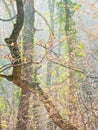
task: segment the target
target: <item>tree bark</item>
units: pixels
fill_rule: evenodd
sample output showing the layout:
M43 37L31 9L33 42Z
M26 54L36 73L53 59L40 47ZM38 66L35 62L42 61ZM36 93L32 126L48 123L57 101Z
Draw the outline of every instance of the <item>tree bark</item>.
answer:
M32 0L28 0L30 1L25 2L25 6L24 19L24 29L23 44L23 48L24 58L28 61L29 59L29 61L33 59L33 56L32 51L29 50L33 47L34 41L34 34L33 29L34 31L34 12L35 14L34 7L34 1ZM22 90L20 101L18 112L18 120L16 128L16 130L24 130L28 129L29 119L30 121L29 113L29 109L30 97L32 93L30 89L29 88L27 89L26 87L22 87L22 88L21 92ZM29 65L24 66L22 71L23 79L27 80L29 80L27 81L32 80L33 70L32 64L27 64Z
M16 127L16 130L26 130L29 118L28 114L29 104L29 100L31 93L30 89L28 87L27 89L23 87L22 90L21 96L20 99L20 105L19 106L17 119L18 119Z

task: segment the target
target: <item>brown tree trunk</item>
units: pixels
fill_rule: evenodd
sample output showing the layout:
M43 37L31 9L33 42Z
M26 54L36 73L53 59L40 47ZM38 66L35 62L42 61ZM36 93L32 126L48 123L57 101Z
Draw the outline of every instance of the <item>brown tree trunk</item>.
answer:
M26 130L28 121L29 119L28 113L29 107L29 101L31 93L30 89L28 87L27 90L24 86L22 89L22 93L20 98L20 102L19 106L17 119L18 119L16 127L16 130Z

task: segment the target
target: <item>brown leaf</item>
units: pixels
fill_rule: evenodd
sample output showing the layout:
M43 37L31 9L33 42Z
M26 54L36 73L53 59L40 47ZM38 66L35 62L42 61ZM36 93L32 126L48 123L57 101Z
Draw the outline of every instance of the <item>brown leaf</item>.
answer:
M3 60L7 59L7 55L3 55L2 58Z
M13 47L14 47L15 43L13 42L9 45Z
M24 63L27 63L27 59L25 57L24 59Z

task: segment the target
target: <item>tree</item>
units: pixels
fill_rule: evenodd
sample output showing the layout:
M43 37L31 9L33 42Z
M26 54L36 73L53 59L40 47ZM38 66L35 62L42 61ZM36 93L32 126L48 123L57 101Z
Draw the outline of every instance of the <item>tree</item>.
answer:
M54 45L53 46L54 42L54 36L55 38L54 34L55 36L54 31L54 20L55 6L55 0L49 1L51 0L48 0L48 5L50 17L50 23L49 21L51 29L50 31L50 35L47 45L48 43L48 47L51 51L52 49ZM52 69L52 65L51 61L47 61L47 75L46 84L50 87L51 87L52 81L52 72L51 74ZM50 130L54 128L54 124L52 120L49 119L47 123L47 129ZM47 56L48 54L51 58L52 53L46 50L47 52ZM55 128L56 130L56 125Z
M28 53L28 49L29 51L34 45L34 12L35 14L34 7L34 1L29 1L25 3L26 5L25 4L24 19L24 28L23 32L24 30L23 47L23 55L25 56L25 60L32 60L33 58L32 52L30 53ZM29 111L30 97L32 93L30 89L28 88L26 89L25 87L23 88L22 89L19 108L18 113L18 120L16 128L18 130L20 129L23 130L21 129L25 130L27 127L27 125L30 119L29 118L29 113L28 113ZM23 67L23 75L24 79L28 80L28 81L32 79L33 80L35 80L31 78L33 73L34 76L33 70L34 71L32 67L32 64L29 64Z
M69 64L70 66L74 66L75 60L75 55L74 53L76 52L73 52L76 41L76 31L73 24L73 20L72 17L75 12L74 10L71 10L71 6L73 6L77 3L72 3L72 1L68 0L64 0L65 10L65 16L66 14L65 19L65 32L67 39L68 51L69 49L68 54L69 52L68 56L69 60ZM69 105L70 103L69 108L70 113L71 113L74 111L74 106L75 108L73 100L75 96L74 97L75 93L75 90L74 92L75 88L75 78L74 76L75 72L73 70L69 69L69 92L70 90L69 95ZM69 118L71 118L71 114L69 116Z
M28 80L23 79L22 74L22 64L23 66L29 64L33 63L31 64L36 64L36 62L32 61L33 60L23 63L22 62L20 56L20 51L18 47L17 40L20 32L23 26L24 21L24 17L23 4L22 0L18 0L16 1L17 11L17 15L16 24L14 24L14 27L12 32L9 38L6 38L5 41L8 46L10 50L11 55L10 59L11 61L11 65L13 68L13 73L10 75L8 75L0 74L0 77L5 78L10 81L17 85L18 86L22 89L24 95L27 94L28 89L30 92L32 89L32 93L36 93L39 97L40 101L42 101L44 105L48 112L49 116L54 122L56 124L61 128L64 130L66 129L67 130L77 130L77 128L71 124L67 122L67 120L62 119L61 114L60 116L59 112L53 103L50 97L43 91L39 85L40 84L33 81L32 83L32 79L28 81Z

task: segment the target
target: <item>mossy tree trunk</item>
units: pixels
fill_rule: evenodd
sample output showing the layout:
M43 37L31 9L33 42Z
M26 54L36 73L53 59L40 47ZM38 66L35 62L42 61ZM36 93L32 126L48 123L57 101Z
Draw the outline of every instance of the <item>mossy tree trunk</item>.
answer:
M69 60L69 66L73 67L75 64L75 59L74 50L73 52L76 40L76 34L75 29L73 24L73 20L71 15L70 2L69 0L64 0L65 8L65 17L66 15L65 20L65 31L67 39L67 43L69 51L68 54L69 52L68 56ZM74 105L75 97L75 74L74 70L70 69L69 70L69 112L70 112L69 116L69 120L75 121L74 120L75 117L71 116L74 115L75 109L75 103Z

